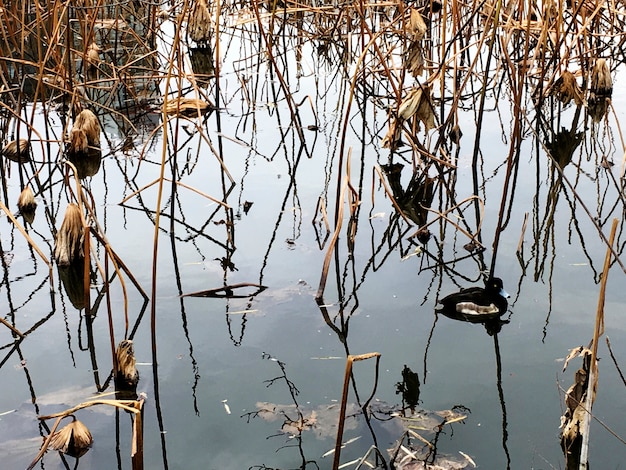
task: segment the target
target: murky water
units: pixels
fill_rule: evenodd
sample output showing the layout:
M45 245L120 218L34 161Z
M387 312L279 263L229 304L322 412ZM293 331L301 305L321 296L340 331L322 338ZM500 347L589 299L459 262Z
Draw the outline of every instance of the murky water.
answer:
M219 88L214 79L202 89L219 109L196 117L171 117L163 128L159 111L166 80L157 81L162 90L146 98L130 120L96 107L103 129L99 168L81 183L93 230L89 318L81 304L81 279L63 282L56 265L50 269L6 215L0 219L3 282L0 287L3 318L25 335L22 339L0 324L4 355L0 364L0 452L4 468L25 468L35 457L54 419L43 429L37 417L66 410L95 397L112 398L112 347L127 336L133 339L140 378L137 391L146 393L143 416L144 468L332 468L347 356L378 352L381 356L353 363L340 461L355 469L370 449L369 462L388 469L400 441L446 468L557 468L565 468L558 432L566 393L582 360L575 359L562 371L569 350L592 340L606 246L595 225L608 238L613 217L618 219L616 253L623 252L623 147L618 129L625 103L618 73L610 111L599 123L550 97L539 111L528 96L517 113L507 94L490 89L479 128L479 94L464 97L455 118L463 134L458 145L442 132L446 143L437 146L438 130L410 132L421 143L391 151L380 146L389 124L385 107L396 103L373 69L354 79L355 96L349 96L356 62L327 62L342 51L296 35L300 28L286 22L272 61L259 50L259 36L244 10L229 42L223 41ZM45 115L38 103L30 127L55 138L31 138L34 164L21 165L4 159L5 202L14 212L22 181L31 180L39 205L28 234L49 261L54 259L54 238L68 203L75 199L76 185L61 162L64 121L56 110ZM599 375L590 442L590 463L596 468L619 468L623 460L623 386L605 340L601 337ZM95 437L92 448L78 460L77 469L131 468L132 416L102 404L75 412ZM500 331L434 314L437 300L462 287L476 286L491 267L511 295ZM606 289L605 330L618 366L626 356L621 310L626 302L622 266L613 260ZM543 146L571 124L583 136L561 178ZM406 366L419 376L417 415L431 418L401 423L400 414L411 415L398 390ZM75 459L49 450L38 466L49 469L75 468ZM407 194L404 200L380 168L391 163L403 163L400 184ZM173 35L174 22L164 19L158 51L163 62ZM522 114L518 158L508 158L516 115ZM154 239L161 167L164 171L157 245ZM129 271L117 276L106 246L113 250ZM14 119L3 117L5 141L15 133ZM192 297L185 294L225 287L214 297ZM412 173L422 207L408 197ZM415 236L420 224L432 233L427 242ZM389 198L393 192L407 217L403 220ZM441 123L440 90L435 87L435 110ZM424 196L426 177L432 178L432 200ZM319 289L327 255L328 269L323 292ZM195 97L187 80L178 85ZM480 132L479 152L474 155L477 128ZM23 115L32 116L32 102Z

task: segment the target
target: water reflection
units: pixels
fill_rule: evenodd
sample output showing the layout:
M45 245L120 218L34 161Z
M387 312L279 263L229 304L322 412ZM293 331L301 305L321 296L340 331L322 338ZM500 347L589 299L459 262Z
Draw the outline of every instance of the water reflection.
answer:
M607 220L623 213L623 170L610 165L622 155L606 82L589 64L603 64L569 37L572 30L592 28L598 51L606 52L604 27L619 21L605 8L585 12L603 21L580 22L572 11L556 16L549 8L534 18L524 9L500 11L488 3L461 5L452 15L447 5L342 5L337 8L288 4L214 5L198 1L190 18L188 3L168 5L169 11L157 12L155 5L121 4L67 9L67 28L56 29L53 12L35 28L60 48L47 50L29 39L23 49L4 41L4 57L15 57L2 66L10 86L1 92L0 138L3 144L27 140L30 158L20 163L5 153L1 162L4 227L0 244L6 316L0 326L7 339L0 373L13 382L10 364L20 363L29 411L42 416L41 396L68 383L82 384L80 395L54 401L53 407L71 408L96 392L113 392L140 405L142 389L148 390L151 422L146 424L150 468L215 459L226 451L230 466L323 468L330 460L379 468L425 465L465 468L474 460L487 468L529 467L517 407L534 416L532 443L551 442L546 459L556 468L554 425L515 395L527 385L516 383L516 357L523 357L534 370L549 371L564 341L560 331L579 313L600 277L596 262ZM509 315L480 320L488 334L467 324L467 314L454 311L452 322L433 314L436 298L496 274L518 288ZM99 459L82 456L81 467L128 468L126 427L144 423L115 412L115 433L105 429L106 417L96 418ZM81 257L55 272L50 264L61 213L69 203L79 210ZM103 129L101 146L67 126L78 106L94 108ZM346 392L335 403L343 369L311 362L311 357L351 359L378 349L376 366L366 361L345 375ZM41 214L22 226L12 215L9 202L31 185ZM23 436L50 436L50 428L21 409L19 415L29 428ZM562 70L576 67L569 84L578 87L567 104ZM493 421L494 408L502 428L485 435L473 424ZM23 396L4 396L0 410L22 408ZM16 12L7 7L3 24L16 35ZM622 269L623 239L618 241L612 264ZM535 404L551 399L543 376ZM542 359L536 359L535 328L540 323ZM218 398L238 409L208 407ZM471 449L466 459L449 457L458 449ZM138 363L149 373L122 373ZM202 449L190 449L195 436L203 436ZM59 457L48 454L41 465L55 465ZM620 305L624 295L615 291L612 303ZM281 438L264 440L268 428Z

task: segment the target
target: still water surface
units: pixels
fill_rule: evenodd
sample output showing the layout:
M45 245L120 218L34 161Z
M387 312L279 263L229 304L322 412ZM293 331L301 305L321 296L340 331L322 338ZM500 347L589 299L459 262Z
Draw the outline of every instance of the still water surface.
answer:
M563 410L563 390L571 386L578 359L563 373L563 361L571 348L590 343L606 246L569 187L560 189L557 203L549 201L553 168L530 128L523 142L508 224L500 238L495 268L511 296L503 330L493 337L481 326L434 316L436 300L463 287L480 284L480 269L490 264L504 179L511 111L505 104L484 115L478 184L485 211L480 235L485 252L471 256L463 247L469 240L450 226L432 225L433 236L425 246L408 238L418 228L399 219L373 168L389 163L389 151L380 147L385 121L367 102L352 114L347 143L352 149L350 179L361 199L354 220L354 245L347 244L348 206L331 264L321 310L315 299L330 240L316 210L320 196L326 201L332 231L337 188L339 135L345 91L316 61L314 48L305 46L303 68L294 101L312 97L320 129L303 131L310 157L301 152L299 137L289 125L287 106L264 89L251 123L243 114L240 89L222 106L219 127L214 114L197 121L214 143L221 138L223 160L235 184L225 196L219 162L192 128L194 120L171 121L167 133L179 130L179 150L168 155L166 170L174 178L230 204L232 214L198 194L166 182L158 250L156 305L157 368L151 352L149 308L139 319L144 300L128 281L128 307L140 377L138 391L147 393L144 418L145 469L331 468L336 426L347 354L381 353L370 427L351 404L343 441L355 439L342 450L342 463L361 458L374 443L389 462L388 449L394 447L404 431L389 415L403 404L397 389L405 364L420 376L419 408L444 411L460 406L467 418L443 428L436 442L438 453L459 456L464 453L483 469L563 468L558 424ZM4 277L1 293L4 314L15 312L15 326L24 331L42 321L15 350L8 330L1 330L5 354L0 371L0 451L4 468L26 468L42 443L37 416L62 411L94 396L112 367L105 307L100 308L93 323L94 354L87 347L85 312L74 308L55 273L55 292L49 295L48 271L7 218L0 219ZM140 155L151 128L143 131L128 154L113 150L123 141L113 126L105 126L106 143L99 172L85 181L110 244L149 295L151 282L156 185L120 204L123 199L158 177L162 134ZM612 217L619 217L618 244L621 253L623 203L608 174L621 175L622 148L616 144L614 116L586 129L585 142L564 174L577 184L576 190L607 235ZM596 468L621 468L626 451L610 431L625 436L623 384L602 340L598 392L591 431L590 463ZM93 448L79 460L78 469L130 468L130 417L101 406L77 414L94 435ZM606 331L619 364L626 356L622 311L626 301L623 270L613 264L606 292ZM472 110L458 116L463 135L459 146L453 190L457 202L473 195L472 154L476 123ZM29 233L50 257L54 244L49 222L40 207L47 206L59 227L67 198L52 191L38 195L40 209ZM268 286L256 296L237 299L180 297L184 294L241 282ZM364 402L374 390L375 360L356 362L348 402ZM294 399L313 425L296 438L282 416L255 412L276 407L295 417ZM117 338L124 337L123 298L119 283L110 288ZM74 459L49 452L43 460L42 469L74 468ZM222 77L228 93L237 81L238 63L226 55ZM15 201L20 189L15 166L8 181L9 201ZM613 103L618 120L624 116L624 94L616 87ZM433 210L445 211L443 182L435 190ZM463 213L474 234L477 224L473 207ZM608 170L598 165L602 154L617 164ZM550 204L555 206L553 227L544 223ZM303 126L316 122L312 114L303 111ZM332 83L316 95L319 77ZM410 162L404 161L403 184L410 178ZM102 288L101 277L92 288L92 300ZM575 112L567 108L563 122ZM258 81L267 87L272 77ZM253 203L245 213L244 201Z

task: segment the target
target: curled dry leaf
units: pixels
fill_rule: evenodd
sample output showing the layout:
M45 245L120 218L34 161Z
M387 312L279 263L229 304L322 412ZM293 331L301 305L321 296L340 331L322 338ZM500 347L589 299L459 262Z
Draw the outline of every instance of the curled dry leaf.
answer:
M407 95L400 105L398 112L398 119L406 120L415 115L424 125L425 131L426 133L435 127L435 119L434 108L431 101L431 90L429 86L420 86L412 89Z
M424 89L421 87L415 87L409 91L407 95L402 101L399 108L398 113L398 119L406 120L413 116L417 111L419 107L421 102Z
M86 58L88 67L93 68L97 67L100 61L100 56L101 48L95 43L91 43L88 48L86 52Z
M417 77L423 74L424 68L424 56L423 47L421 41L412 41L409 45L405 55L404 64L405 67L413 77Z
M408 31L407 31L412 40L417 41L421 41L425 34L427 30L427 26L423 18L418 9L414 8L410 8L409 16Z
M120 342L116 350L116 356L117 368L115 381L116 389L126 390L135 388L139 379L139 375L136 366L136 361L134 351L133 341L125 339Z
M588 354L592 354L589 348L586 348L582 346L580 346L575 348L571 349L568 355L565 359L563 369L564 373L566 369L570 360L577 357L583 357Z
M425 132L428 132L435 127L435 117L434 108L431 101L431 91L430 87L424 87L424 91L422 95L422 99L420 100L420 104L416 114L417 116L424 125L425 129Z
M100 124L96 115L90 109L85 109L80 112L76 118L73 129L76 128L81 129L85 134L89 145L95 146L99 146L100 142L100 135L101 131Z
M70 135L69 154L72 155L83 154L87 152L88 148L88 141L85 132L81 129L75 126L71 131Z
M567 105L572 99L577 106L583 105L584 100L583 93L577 82L573 73L567 70L555 81L552 91L560 101Z

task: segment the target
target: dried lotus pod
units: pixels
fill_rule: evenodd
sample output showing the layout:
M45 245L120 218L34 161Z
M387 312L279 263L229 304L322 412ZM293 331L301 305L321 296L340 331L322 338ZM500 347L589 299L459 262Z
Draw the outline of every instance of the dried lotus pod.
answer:
M30 145L28 139L20 139L9 142L2 150L2 154L8 159L15 162L20 163L24 163L30 161Z
M87 139L88 144L92 146L99 146L101 129L97 116L92 111L85 109L78 114L72 130L77 129L81 129L84 133Z
M611 97L613 87L611 73L607 61L601 58L597 59L592 71L590 91L597 96Z
M34 222L35 212L37 205L33 192L30 186L26 186L20 194L17 203L20 212L24 218L30 225Z
M83 248L84 232L80 210L76 204L72 203L67 207L61 227L56 235L54 256L56 261L59 266L68 266L76 258L83 256Z
M188 20L188 35L191 40L197 43L208 43L211 39L214 28L212 15L207 0L196 0Z
M71 155L74 155L86 153L88 149L88 142L87 137L84 131L78 127L74 126L70 133L70 141L68 149L68 153Z
M66 454L77 458L85 454L88 450L93 441L93 437L87 427L72 415L73 421L54 433L50 439L50 448L60 451Z
M86 59L88 67L93 70L97 67L100 62L100 56L101 48L95 43L91 43L88 48L86 52Z

